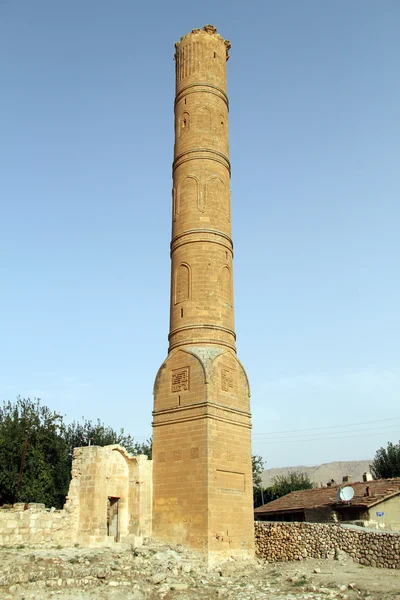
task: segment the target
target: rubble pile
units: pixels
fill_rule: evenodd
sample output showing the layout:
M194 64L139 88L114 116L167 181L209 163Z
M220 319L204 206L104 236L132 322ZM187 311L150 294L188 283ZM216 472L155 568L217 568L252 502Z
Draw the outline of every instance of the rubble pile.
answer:
M393 570L385 572L384 582L380 581L376 570L348 561L343 568L340 561L311 560L300 563L292 562L269 564L260 559L241 562L233 559L209 568L199 556L181 546L170 546L148 539L143 547L135 548L116 544L107 548L54 547L45 549L28 547L0 548L0 599L5 600L202 600L210 599L235 600L319 600L329 599L350 600L367 598L375 600L374 585L377 590L376 598L400 598L400 571Z

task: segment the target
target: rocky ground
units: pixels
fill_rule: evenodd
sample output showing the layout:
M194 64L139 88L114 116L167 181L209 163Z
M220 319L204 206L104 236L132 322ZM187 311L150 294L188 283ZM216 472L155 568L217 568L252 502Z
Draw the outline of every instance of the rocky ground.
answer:
M259 559L243 563L231 560L209 570L198 557L183 547L166 546L149 539L143 547L134 549L116 545L111 548L96 549L70 548L32 549L22 547L10 549L0 547L0 598L6 600L121 600L200 600L204 599L239 600L313 600L338 599L400 600L400 571L365 567L342 556L340 560L311 560L300 562L267 564Z

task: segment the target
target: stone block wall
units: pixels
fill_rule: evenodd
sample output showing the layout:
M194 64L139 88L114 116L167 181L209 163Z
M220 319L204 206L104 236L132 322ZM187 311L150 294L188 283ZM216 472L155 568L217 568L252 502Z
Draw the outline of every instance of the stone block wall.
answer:
M302 522L291 523L269 522L255 522L255 532L256 554L270 562L277 562L301 560L309 558L339 558L341 554L346 553L356 562L367 566L400 569L400 534L394 533L378 533L347 528L336 524L321 524Z
M140 545L143 537L151 535L152 521L152 462L145 456L131 456L119 444L102 447L93 446L74 449L74 455L71 472L71 481L63 510L47 509L44 504L31 503L27 504L19 503L10 508L0 508L0 546L16 546L20 545L37 546L59 545L68 546L78 543L89 546L113 543L115 539ZM118 500L118 536L111 535L108 531L108 498Z
M61 510L46 509L44 504L37 504L31 503L26 505L19 503L10 508L6 509L0 509L0 546L7 546L30 545L40 546L63 545L72 545L75 540L74 515L65 509Z

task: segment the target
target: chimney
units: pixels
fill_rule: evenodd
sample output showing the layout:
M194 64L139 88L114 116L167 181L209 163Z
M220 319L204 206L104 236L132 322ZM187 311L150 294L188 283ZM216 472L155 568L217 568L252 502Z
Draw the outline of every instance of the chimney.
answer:
M345 483L351 482L352 477L349 475L344 475L342 479L342 482Z
M372 474L369 472L365 472L362 477L364 482L372 481L373 479Z

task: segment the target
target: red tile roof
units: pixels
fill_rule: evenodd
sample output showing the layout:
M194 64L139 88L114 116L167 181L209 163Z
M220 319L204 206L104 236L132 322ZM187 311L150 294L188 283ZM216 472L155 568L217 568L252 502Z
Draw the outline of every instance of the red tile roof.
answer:
M331 506L336 509L340 509L340 506L347 505L367 508L375 505L393 496L400 494L400 478L376 480L366 482L358 482L335 485L328 487L292 492L280 498L255 509L255 513L259 514L280 512L292 512L326 506ZM350 502L337 502L336 498L338 489L347 486L351 486L354 490L354 496ZM369 487L369 496L365 496L367 487Z

